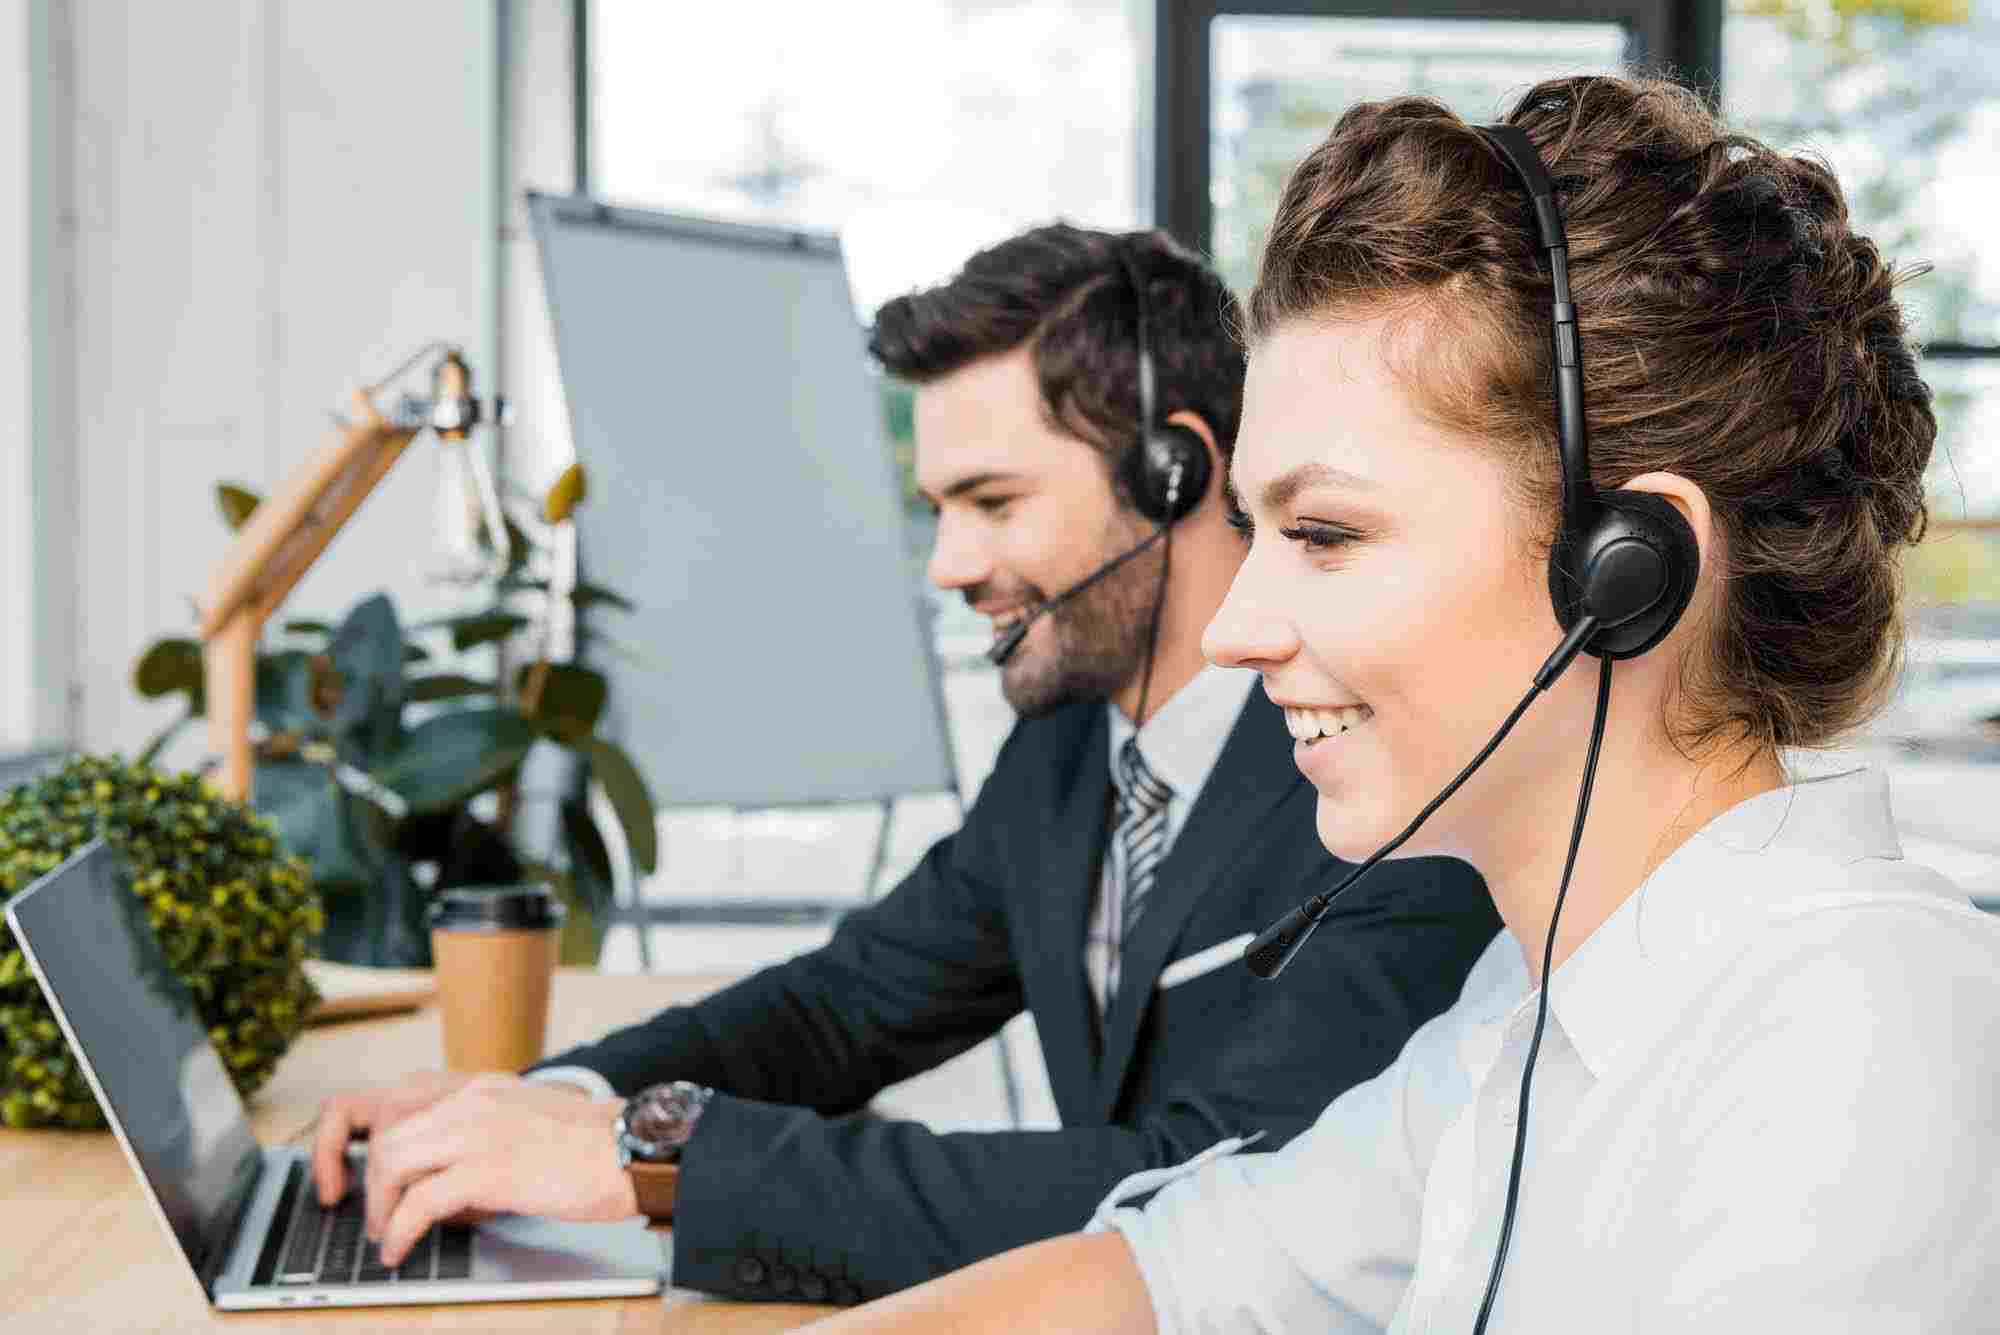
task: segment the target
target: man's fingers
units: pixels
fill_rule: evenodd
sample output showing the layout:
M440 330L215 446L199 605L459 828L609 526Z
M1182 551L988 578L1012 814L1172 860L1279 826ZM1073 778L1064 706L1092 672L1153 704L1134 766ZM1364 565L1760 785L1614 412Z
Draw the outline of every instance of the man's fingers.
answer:
M324 1105L315 1134L312 1160L314 1176L323 1205L330 1206L340 1199L347 1187L344 1158L347 1141L357 1133L379 1133L410 1116L430 1108L479 1079L444 1071L416 1075L396 1084L336 1097Z
M322 1107L315 1134L312 1156L313 1174L322 1206L331 1207L343 1197L347 1188L345 1154L348 1142L354 1132L368 1128L370 1095L345 1095L329 1099Z
M379 1250L383 1264L392 1268L401 1263L419 1238L435 1224L479 1208L478 1171L471 1163L461 1163L424 1177L401 1196L381 1235Z
M417 1182L471 1156L475 1151L461 1119L436 1116L440 1109L432 1109L389 1130L371 1144L367 1181L365 1217L368 1236L379 1240L398 1206L399 1198Z
M365 1216L368 1236L379 1239L403 1191L418 1179L473 1155L486 1138L478 1122L491 1108L491 1099L479 1089L463 1089L376 1130L371 1135Z

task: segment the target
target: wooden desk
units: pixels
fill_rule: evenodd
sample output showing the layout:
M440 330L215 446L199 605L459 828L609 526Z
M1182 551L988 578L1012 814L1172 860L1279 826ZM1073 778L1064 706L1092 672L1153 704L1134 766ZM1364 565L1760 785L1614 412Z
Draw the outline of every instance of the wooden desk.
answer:
M730 1333L785 1330L832 1309L725 1302L675 1290L660 1298L423 1307L374 1307L322 1312L221 1314L213 1310L152 1210L123 1153L110 1133L0 1130L0 1328L12 1335L34 1332L228 1331L235 1335L306 1335L310 1332L396 1330ZM334 1092L443 1064L437 1011L414 1013L307 1030L251 1105L252 1123L264 1143L304 1142L323 1099ZM548 1038L552 1052L646 1016L662 1006L703 995L731 979L606 976L565 969L556 980Z

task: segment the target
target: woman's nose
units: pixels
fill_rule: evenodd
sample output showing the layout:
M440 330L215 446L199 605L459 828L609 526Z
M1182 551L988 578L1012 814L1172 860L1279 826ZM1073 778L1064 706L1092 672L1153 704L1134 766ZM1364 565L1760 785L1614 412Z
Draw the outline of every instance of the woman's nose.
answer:
M1269 596L1254 554L1239 569L1226 596L1203 635L1202 648L1205 658L1220 666L1266 670L1291 658L1298 651L1298 637L1290 619L1281 612L1276 600Z

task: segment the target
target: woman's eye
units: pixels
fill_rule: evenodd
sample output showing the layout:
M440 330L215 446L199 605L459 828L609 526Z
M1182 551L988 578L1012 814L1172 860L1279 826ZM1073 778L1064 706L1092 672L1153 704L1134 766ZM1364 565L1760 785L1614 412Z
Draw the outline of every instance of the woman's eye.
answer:
M1010 496L984 496L976 499L975 504L983 513L993 517L997 517L1003 514L1014 498Z
M1234 532L1246 538L1254 537L1254 523L1248 513L1233 502L1233 498L1228 498L1225 505L1225 518L1228 525Z
M1300 543L1310 550L1318 551L1341 547L1355 540L1358 534L1344 526L1316 521L1304 521L1280 531L1282 536L1289 540Z

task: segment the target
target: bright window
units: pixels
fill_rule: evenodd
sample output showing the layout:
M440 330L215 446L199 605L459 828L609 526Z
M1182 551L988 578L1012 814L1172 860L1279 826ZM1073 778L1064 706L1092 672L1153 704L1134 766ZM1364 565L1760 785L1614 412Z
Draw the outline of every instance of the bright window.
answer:
M1249 291L1284 182L1295 165L1324 138L1344 109L1358 101L1410 94L1433 96L1462 115L1481 120L1497 119L1512 99L1545 77L1617 68L1627 39L1621 26L1604 23L1224 16L1211 23L1211 185L1216 259L1226 278L1241 294Z
M1140 37L1127 0L1006 0L969 6L937 0L872 0L866 7L799 0L693 6L646 0L593 0L590 38L594 190L607 198L647 206L837 230L842 233L860 313L903 291L943 279L978 248L1057 216L1087 226L1128 229L1142 220Z
M1848 194L1857 225L1901 265L1928 264L1932 270L1903 288L1918 334L1930 347L1924 373L1935 394L1941 435L1929 477L1934 533L1910 564L1912 594L1919 604L2000 603L2000 250L1992 245L1993 220L2000 211L2000 0L1732 0L1724 28L1724 107L1745 129L1783 148L1819 153L1834 168Z

